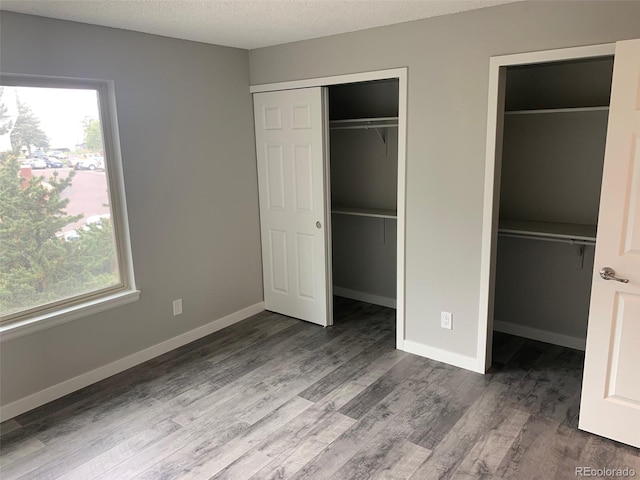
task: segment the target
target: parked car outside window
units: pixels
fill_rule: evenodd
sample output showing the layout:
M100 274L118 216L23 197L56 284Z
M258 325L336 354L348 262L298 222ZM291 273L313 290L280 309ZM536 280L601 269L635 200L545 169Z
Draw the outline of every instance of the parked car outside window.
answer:
M104 169L104 157L99 154L86 154L85 157L75 164L75 170L87 170Z
M47 167L52 168L62 168L63 166L63 162L54 157L49 157L46 159L46 163Z
M47 168L47 162L45 158L35 158L31 163L31 168L34 169L43 169Z

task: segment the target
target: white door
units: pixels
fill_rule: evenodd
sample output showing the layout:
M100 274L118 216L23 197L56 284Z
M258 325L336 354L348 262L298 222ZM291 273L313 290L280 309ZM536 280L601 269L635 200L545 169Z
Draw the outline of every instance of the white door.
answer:
M616 50L599 217L585 362L579 427L584 430L640 448L640 40L617 42ZM612 268L617 278L629 281L624 284L614 278L607 280L601 278L600 272L603 267Z
M254 107L263 264L265 309L326 326L331 323L331 298L328 263L330 242L327 242L327 173L325 169L326 93L321 87L254 94Z

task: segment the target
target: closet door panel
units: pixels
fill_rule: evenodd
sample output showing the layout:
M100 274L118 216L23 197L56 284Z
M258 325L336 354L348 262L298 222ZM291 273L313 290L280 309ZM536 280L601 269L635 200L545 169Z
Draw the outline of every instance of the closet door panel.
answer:
M640 157L637 146L640 133L640 40L618 42L616 49L610 111L597 237L580 416L579 428L640 448L640 377L637 372L640 361L640 256L638 233L640 226L640 210L638 206L638 186L640 182ZM612 268L620 280L601 278L600 272L603 267Z
M268 207L272 210L285 210L284 170L284 163L283 158L282 145L266 145L266 164Z
M271 229L269 232L269 261L272 266L271 271L271 281L269 286L273 292L279 292L284 294L288 294L289 288L287 261L288 254L287 243L287 232L285 231Z
M637 133L633 139L633 147L631 150L632 157L630 161L633 165L633 169L631 190L628 214L625 220L625 253L640 256L640 222L635 221L640 211L640 133ZM637 131L640 132L640 119L638 121ZM640 90L638 93L638 102L640 103ZM640 111L640 104L637 110Z
M327 286L327 267L328 249L326 236L325 151L325 94L321 87L254 94L254 110L263 261L265 309L326 326L330 323L330 290Z
M313 186L313 175L312 154L311 145L296 145L294 157L295 181L295 207L297 212L302 213L314 213L313 199L314 195Z

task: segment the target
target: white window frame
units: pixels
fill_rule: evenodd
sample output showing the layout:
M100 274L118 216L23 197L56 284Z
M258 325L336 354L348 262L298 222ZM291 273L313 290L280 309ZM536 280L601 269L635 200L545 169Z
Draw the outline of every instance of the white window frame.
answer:
M91 89L97 91L98 95L100 120L102 125L105 157L105 169L108 181L111 216L115 238L119 271L121 280L118 285L18 312L15 316L8 316L0 326L0 343L12 339L133 302L139 299L140 291L136 289L132 257L121 154L117 120L114 82L110 80L84 79L7 74L0 74L0 86L12 86L77 89Z

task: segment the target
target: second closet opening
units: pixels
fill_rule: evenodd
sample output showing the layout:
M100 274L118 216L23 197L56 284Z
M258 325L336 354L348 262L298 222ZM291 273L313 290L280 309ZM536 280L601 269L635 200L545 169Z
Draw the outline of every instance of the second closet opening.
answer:
M505 99L500 184L499 222L496 263L494 330L500 332L581 350L585 349L600 195L613 65L612 56L506 67Z

